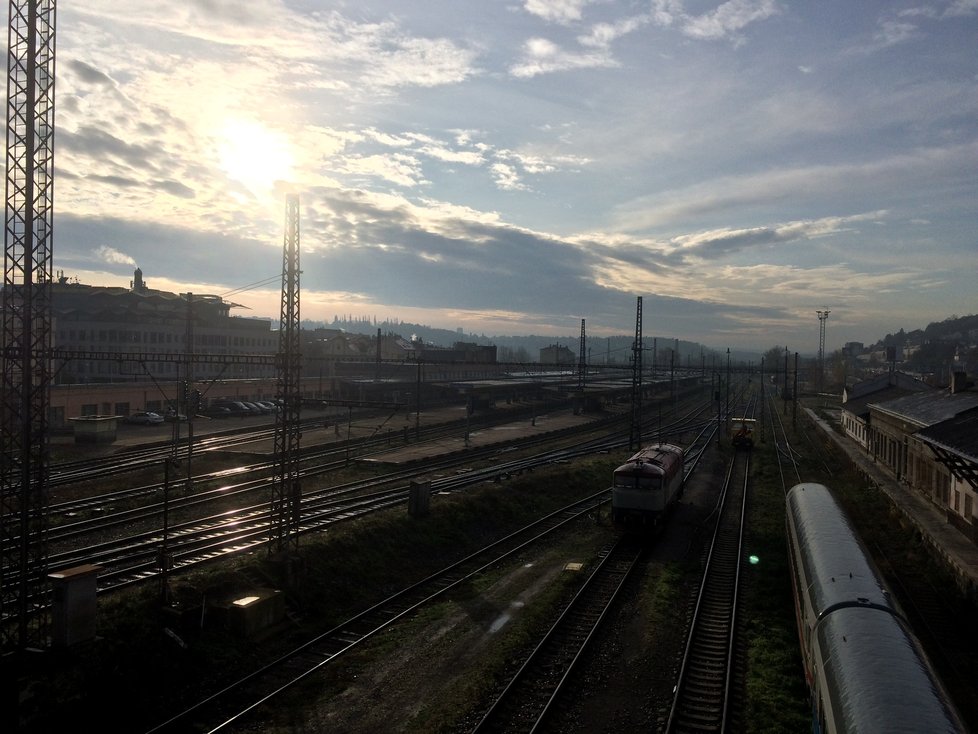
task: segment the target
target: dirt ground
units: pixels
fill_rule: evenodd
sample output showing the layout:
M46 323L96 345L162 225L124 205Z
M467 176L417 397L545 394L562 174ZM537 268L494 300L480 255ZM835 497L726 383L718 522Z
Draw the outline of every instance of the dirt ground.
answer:
M499 668L514 665L536 643L532 630L541 620L555 616L561 602L580 581L572 576L585 572L599 550L614 537L606 518L527 555L511 566L451 592L445 601L394 627L308 684L291 701L249 729L263 732L470 732L491 702L488 694ZM678 582L678 598L668 603L681 607L660 616L666 620L655 628L649 622L656 602L655 584L665 569L697 561L718 485L712 466L703 466L654 544L645 569L609 624L602 630L550 726L552 732L629 732L662 730L681 656L687 607L693 603L693 590ZM584 572L567 570L567 563L584 563Z

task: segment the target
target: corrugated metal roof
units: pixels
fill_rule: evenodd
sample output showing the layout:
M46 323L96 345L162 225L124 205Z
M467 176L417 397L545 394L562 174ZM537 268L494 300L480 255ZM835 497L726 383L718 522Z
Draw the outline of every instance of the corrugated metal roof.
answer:
M928 443L933 443L953 453L978 463L978 408L973 408L950 419L923 429L916 435Z
M916 424L921 427L931 426L948 420L962 413L978 406L978 393L970 392L951 394L947 390L937 392L917 393L881 403L871 402L870 407L878 411Z

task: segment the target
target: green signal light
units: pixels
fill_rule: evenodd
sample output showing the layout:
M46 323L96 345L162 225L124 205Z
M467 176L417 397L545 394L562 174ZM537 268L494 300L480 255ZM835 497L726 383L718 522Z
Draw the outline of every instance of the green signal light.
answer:
M753 554L749 556L749 563L752 565L757 565L759 562L759 557Z

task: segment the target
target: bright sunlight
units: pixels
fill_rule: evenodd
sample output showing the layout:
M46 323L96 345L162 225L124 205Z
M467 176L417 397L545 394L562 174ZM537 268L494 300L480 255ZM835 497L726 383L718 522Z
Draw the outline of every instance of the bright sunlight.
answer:
M240 183L257 195L270 191L276 181L288 181L291 175L293 160L288 142L284 135L269 129L260 123L250 120L233 119L225 124L218 148L220 166L229 177Z

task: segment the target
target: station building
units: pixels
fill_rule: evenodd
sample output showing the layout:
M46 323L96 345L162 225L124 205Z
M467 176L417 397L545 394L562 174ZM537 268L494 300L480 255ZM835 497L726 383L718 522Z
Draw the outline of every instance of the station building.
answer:
M854 386L843 398L841 422L846 435L860 446L875 463L896 479L923 496L945 513L948 520L974 542L978 544L978 394L967 381L965 373L954 373L950 387L942 389L933 388L896 373Z

